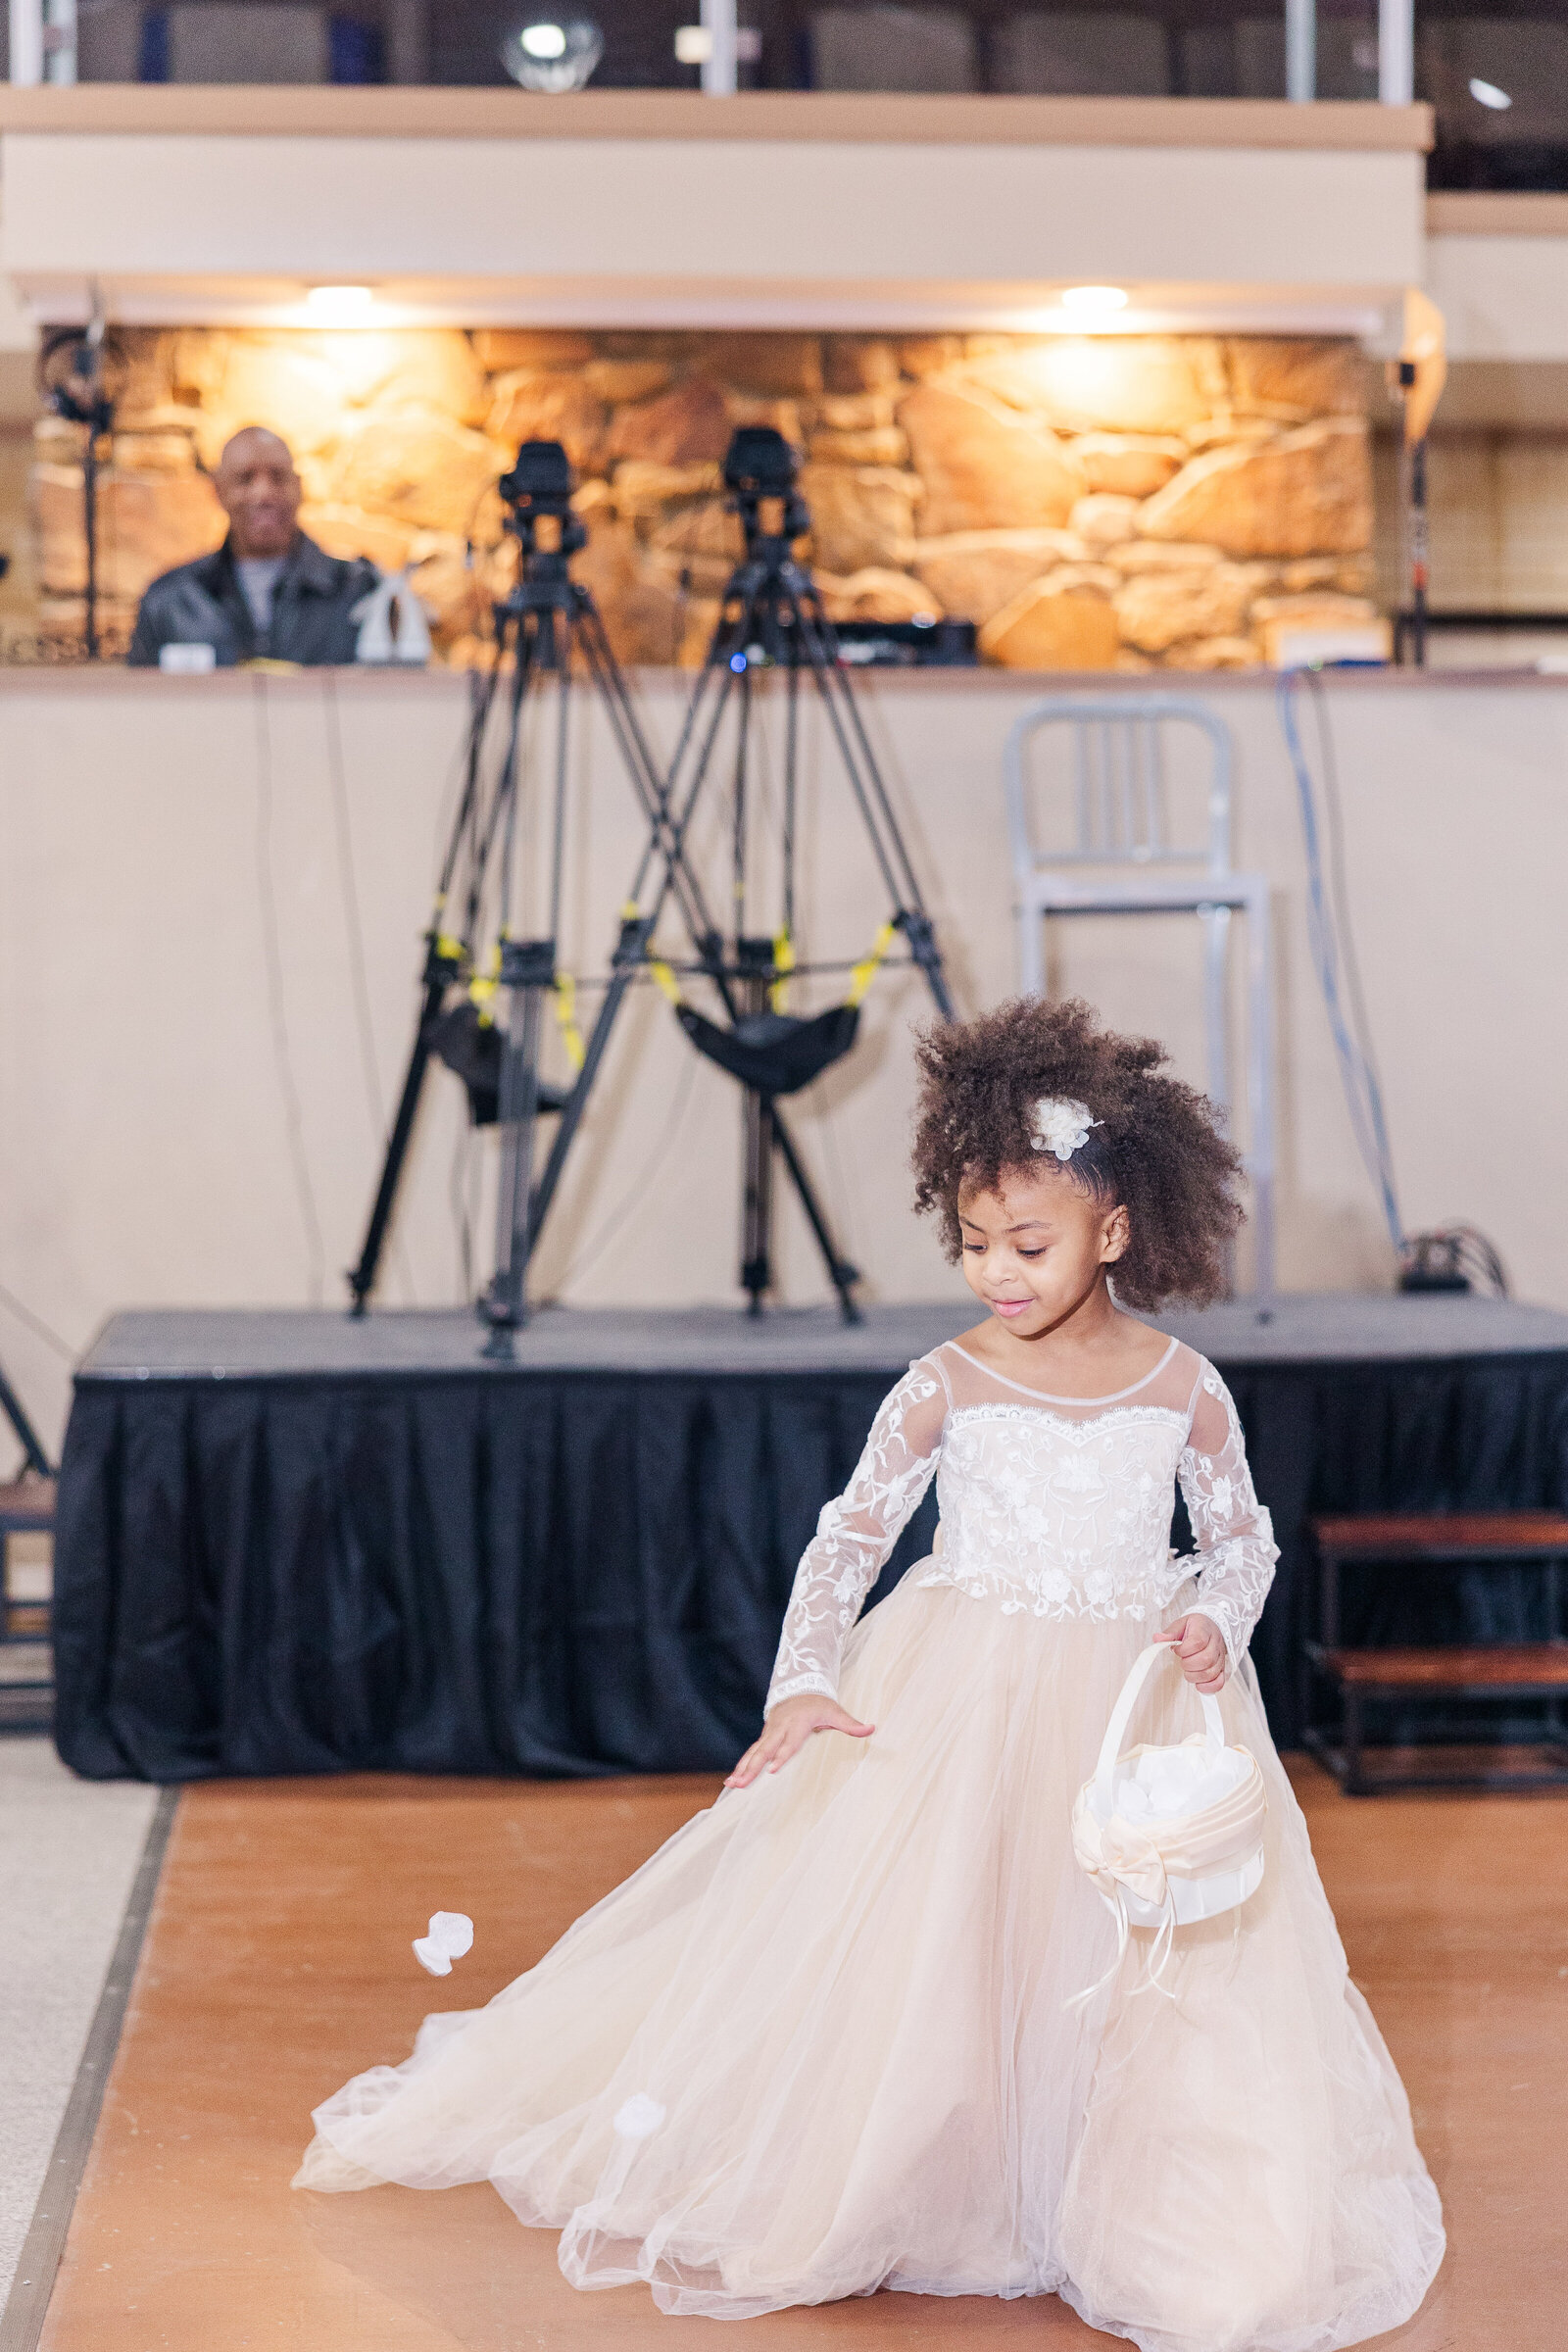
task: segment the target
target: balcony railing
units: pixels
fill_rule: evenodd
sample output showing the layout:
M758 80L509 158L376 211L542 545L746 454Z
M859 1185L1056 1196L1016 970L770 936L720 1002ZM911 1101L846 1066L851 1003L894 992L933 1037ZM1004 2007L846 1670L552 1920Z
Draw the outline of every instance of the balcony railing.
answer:
M423 85L701 89L718 98L744 88L898 92L1359 100L1400 105L1424 97L1437 111L1434 187L1568 190L1568 4L1560 0L9 0L9 75L12 82L397 83Z

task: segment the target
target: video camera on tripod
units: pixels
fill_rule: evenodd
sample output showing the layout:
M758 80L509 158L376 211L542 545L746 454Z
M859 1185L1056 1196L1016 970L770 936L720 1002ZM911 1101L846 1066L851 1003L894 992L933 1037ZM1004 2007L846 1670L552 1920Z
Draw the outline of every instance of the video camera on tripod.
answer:
M421 1014L361 1259L350 1278L355 1312L363 1312L373 1286L425 1071L433 1052L465 1076L475 1120L494 1115L503 1139L495 1273L479 1308L491 1332L484 1352L506 1358L527 1314L527 1270L629 987L648 976L667 995L690 1041L744 1088L746 1140L742 1282L756 1315L770 1288L774 1162L794 1186L848 1322L858 1320L857 1270L840 1253L778 1104L853 1048L862 997L901 933L944 1019L953 1010L932 927L819 593L792 550L810 525L794 450L770 427L741 427L732 438L723 476L745 538L666 776L660 774L591 593L567 569L587 534L572 505L570 468L559 443L526 443L500 487L519 548L518 581L495 609L495 662L474 677L464 785L427 937ZM574 667L598 697L650 833L622 912L598 1013L585 1042L574 1025L575 983L557 962L567 802L567 749ZM813 684L892 906L868 952L851 965L802 962L795 934L799 693L803 675ZM780 671L785 699L777 923L765 933L754 927L752 740L758 673ZM533 938L514 935L513 909L519 901L519 755L525 700L555 679L555 754L544 816L546 929ZM732 935L715 923L688 848L692 824L728 712L735 716L730 816ZM849 970L844 1000L814 1016L788 1013L782 996L792 978ZM545 1003L552 998L575 1075L568 1089L550 1088L541 1077ZM484 750L501 679L510 672L501 759L488 785ZM656 932L671 902L688 941L684 963L656 951ZM481 958L478 928L492 886L499 909L496 946ZM684 980L704 983L718 1001L716 1021L685 1001ZM536 1179L537 1124L550 1116L558 1126ZM459 930L446 929L453 902L463 904ZM494 1018L497 994L507 1000L504 1029Z

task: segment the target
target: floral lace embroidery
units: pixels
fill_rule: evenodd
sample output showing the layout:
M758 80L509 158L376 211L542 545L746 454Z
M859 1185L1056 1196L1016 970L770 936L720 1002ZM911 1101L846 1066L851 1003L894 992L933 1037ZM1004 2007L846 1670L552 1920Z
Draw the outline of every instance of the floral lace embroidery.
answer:
M1202 1391L1223 1408L1226 1436L1217 1450L1200 1450L1190 1443L1181 1452L1178 1473L1200 1561L1198 1607L1220 1628L1233 1669L1240 1663L1270 1589L1278 1556L1270 1515L1256 1497L1234 1401L1219 1375L1205 1363L1200 1381Z
M919 1504L938 1463L941 1440L941 1416L928 1413L937 1441L924 1456L911 1444L907 1424L911 1413L945 1396L939 1379L924 1362L917 1362L882 1403L849 1487L821 1510L815 1537L802 1557L785 1619L767 1701L769 1709L787 1697L808 1692L836 1695L838 1663L844 1641L898 1537Z
M835 1696L842 1646L892 1546L936 1474L942 1520L941 1548L916 1579L921 1588L946 1586L1042 1619L1159 1617L1182 1583L1198 1575L1198 1606L1219 1626L1233 1665L1240 1660L1269 1589L1276 1555L1268 1514L1256 1501L1233 1402L1213 1367L1203 1363L1189 1410L1138 1402L1074 1417L1046 1406L996 1401L948 1407L946 1385L926 1359L916 1363L884 1402L846 1494L825 1507L797 1573L767 1704L808 1691ZM1192 1523L1197 1558L1177 1561L1168 1547L1173 1490L1178 1476ZM1199 1442L1198 1420L1223 1424L1214 1446ZM1200 1394L1222 1409L1205 1411Z
M1024 1610L1043 1618L1144 1619L1153 1604L1152 1570L1166 1558L1177 1454L1187 1432L1187 1415L1164 1406L1117 1406L1079 1421L1043 1407L985 1403L959 1407L950 1413L938 1485L945 1538L943 1557L917 1579L921 1587L951 1585L976 1597L995 1597L1007 1615Z

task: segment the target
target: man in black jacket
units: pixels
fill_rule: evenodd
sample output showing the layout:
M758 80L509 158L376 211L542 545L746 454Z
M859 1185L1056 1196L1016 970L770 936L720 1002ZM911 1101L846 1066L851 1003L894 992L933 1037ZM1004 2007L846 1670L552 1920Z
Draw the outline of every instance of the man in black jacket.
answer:
M348 563L330 558L297 526L302 488L286 443L266 428L250 426L233 436L224 449L213 480L229 521L229 533L220 551L162 574L143 594L128 656L130 664L157 666L166 645L211 646L220 667L263 657L302 664L351 663L355 659L358 629L353 611L377 583L377 569L363 558Z

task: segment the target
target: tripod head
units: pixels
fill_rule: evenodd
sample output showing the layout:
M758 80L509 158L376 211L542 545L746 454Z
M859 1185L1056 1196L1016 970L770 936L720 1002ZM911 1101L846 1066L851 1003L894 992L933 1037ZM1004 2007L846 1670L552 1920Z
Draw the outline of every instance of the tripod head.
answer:
M507 509L507 526L519 540L525 576L537 564L560 563L586 545L587 529L571 506L572 472L562 444L552 441L529 441L520 445L514 466L499 480L498 491Z
M797 452L774 427L742 425L734 433L723 465L725 487L731 492L730 509L740 517L749 560L773 550L784 551L810 528L809 511L796 488L800 462Z

